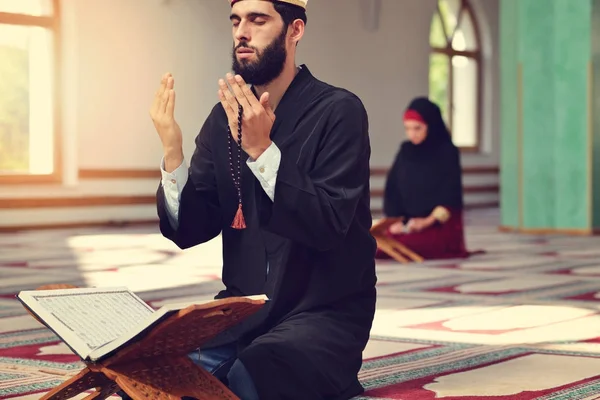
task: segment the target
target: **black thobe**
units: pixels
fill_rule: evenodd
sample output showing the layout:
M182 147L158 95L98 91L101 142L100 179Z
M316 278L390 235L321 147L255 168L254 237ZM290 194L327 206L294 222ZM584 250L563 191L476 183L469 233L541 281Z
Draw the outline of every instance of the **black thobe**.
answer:
M162 187L157 193L161 232L183 249L211 240L221 233L223 245L223 282L226 288L215 298L265 294L271 299L262 310L221 337L219 342L236 341L239 346L238 356L252 376L261 399L348 399L364 391L356 377L362 362L362 352L367 342L375 311L376 293L375 255L376 245L369 231L372 221L370 209L369 168L370 149L367 114L361 101L349 91L331 86L314 78L303 65L275 110L276 118L270 137L282 153L272 202L245 162L247 155L242 156L242 199L247 228L239 231L230 227L239 204L229 165L227 117L220 103L215 105L196 138L196 149L190 162L189 179L181 194L177 231L169 223Z

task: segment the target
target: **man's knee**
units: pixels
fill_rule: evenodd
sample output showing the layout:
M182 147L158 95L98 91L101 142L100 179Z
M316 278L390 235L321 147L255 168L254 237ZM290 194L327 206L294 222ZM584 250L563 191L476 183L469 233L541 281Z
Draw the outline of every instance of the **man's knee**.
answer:
M198 365L219 379L222 380L233 363L236 358L236 347L233 345L226 345L224 346L207 349L200 351L194 351L187 356L197 365Z
M248 371L241 361L238 358L231 367L227 375L228 386L232 392L242 400L259 400L259 397L252 379Z

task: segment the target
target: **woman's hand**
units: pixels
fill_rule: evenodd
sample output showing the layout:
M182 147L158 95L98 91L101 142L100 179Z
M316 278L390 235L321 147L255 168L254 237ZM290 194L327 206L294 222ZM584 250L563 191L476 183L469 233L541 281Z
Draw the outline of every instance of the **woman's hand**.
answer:
M410 219L407 226L409 232L419 232L424 230L428 228L433 225L436 221L434 217L428 216L430 217L422 218L416 218Z
M405 229L405 226L403 222L401 221L397 222L396 222L389 227L389 232L392 234L400 234L404 233Z

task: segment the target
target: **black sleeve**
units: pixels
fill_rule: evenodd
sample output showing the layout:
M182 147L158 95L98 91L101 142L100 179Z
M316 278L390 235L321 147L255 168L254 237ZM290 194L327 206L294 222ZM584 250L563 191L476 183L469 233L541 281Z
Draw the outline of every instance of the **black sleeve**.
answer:
M209 142L210 133L216 126L215 107L207 119L196 139L196 147L190 163L188 179L182 191L179 205L178 226L176 230L172 228L169 220L167 206L162 185L157 189L157 206L160 223L160 229L162 234L183 249L191 247L211 240L221 232L222 226L221 214L215 176L213 158Z
M259 213L261 224L264 228L274 233L322 251L338 246L344 239L354 217L358 202L368 189L370 148L368 129L368 118L365 108L358 98L350 96L333 104L328 112L321 146L310 171L303 171L296 163L294 158L282 154L276 181L274 201L261 201Z
M401 152L399 152L387 176L384 192L383 201L383 212L386 217L392 218L405 216L405 209L402 200L401 191L398 173L400 168L401 156Z
M439 200L437 205L453 208L462 208L463 204L463 196L462 173L460 158L460 152L456 147L452 147L445 154L443 158L440 162L443 163L444 179L442 179L438 192L439 196Z

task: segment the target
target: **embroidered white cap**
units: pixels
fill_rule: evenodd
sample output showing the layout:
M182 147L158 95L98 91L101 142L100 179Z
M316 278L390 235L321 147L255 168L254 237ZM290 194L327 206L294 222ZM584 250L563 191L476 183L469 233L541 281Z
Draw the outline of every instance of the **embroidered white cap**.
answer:
M301 7L306 10L307 6L308 0L264 0L267 1L275 1L287 3ZM235 4L237 2L243 0L229 0L231 5Z

